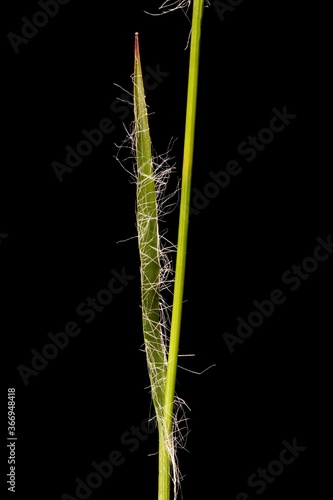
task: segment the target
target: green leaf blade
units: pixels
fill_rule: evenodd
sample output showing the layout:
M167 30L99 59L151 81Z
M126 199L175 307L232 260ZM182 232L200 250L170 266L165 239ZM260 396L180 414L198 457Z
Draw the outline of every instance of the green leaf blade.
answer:
M161 414L164 401L166 366L166 358L160 323L160 276L161 272L160 265L160 244L158 230L158 212L151 141L149 127L139 47L138 35L136 32L135 36L134 79L134 129L137 173L137 221L138 239L141 267L141 295L143 326L146 353L152 392L152 397L158 419Z

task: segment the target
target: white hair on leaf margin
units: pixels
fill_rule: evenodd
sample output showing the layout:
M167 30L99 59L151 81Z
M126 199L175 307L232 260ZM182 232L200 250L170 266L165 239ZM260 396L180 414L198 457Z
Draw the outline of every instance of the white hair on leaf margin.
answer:
M158 332L163 348L164 360L161 366L156 366L153 361L153 352L156 348L153 342L148 342L146 338L141 348L145 352L150 378L150 389L153 399L157 401L156 395L161 383L166 382L161 375L167 368L167 354L169 349L170 321L174 280L174 271L172 257L176 251L176 246L167 239L167 229L161 227L165 222L165 217L176 208L179 202L179 194L180 184L179 179L175 181L176 187L170 189L168 182L171 175L177 172L171 155L171 151L175 140L171 139L164 154L156 155L152 147L153 174L156 192L158 228L158 244L160 269L158 282L150 284L150 289L154 289L159 298L159 321L151 325L151 329ZM184 402L175 394L174 405L174 410L172 418L172 432L165 443L171 463L171 473L174 489L174 499L177 496L182 478L179 469L176 449L185 446L186 438L188 433L187 420L184 409ZM136 130L134 120L128 128L124 123L125 139L118 147L117 160L124 169L129 174L130 182L136 185L137 190L142 189L148 179L143 175L138 175L138 166L136 158ZM141 214L137 219L137 227L138 237L146 233L149 226L149 215L143 206L136 203L136 212ZM164 417L165 409L161 404L155 411L158 424L163 427L165 437L168 434ZM144 272L149 256L147 255L141 261L140 272ZM142 308L143 314L147 323L151 321ZM128 98L133 101L133 95L127 91ZM143 293L150 291L144 288ZM141 279L142 283L147 281Z
M157 9L161 12L155 13L150 13L152 12L143 11L147 14L154 16L158 16L166 14L180 9L183 11L187 18L188 18L187 14L192 2L192 0L165 0L159 8ZM210 7L210 2L209 0L205 0L205 4Z
M174 281L174 272L172 256L176 254L176 246L166 238L167 229L161 228L165 222L165 217L175 209L179 202L180 180L175 181L176 186L170 189L169 180L176 172L171 153L175 140L171 139L164 154L156 155L152 147L153 176L155 184L157 204L158 235L160 271L157 284L150 284L155 288L159 298L159 321L151 327L160 332L160 336L163 346L164 359L160 366L155 366L150 362L153 358L152 353L156 348L153 343L145 341L142 349L146 354L148 369L151 376L150 383L150 388L152 395L156 394L162 382L160 375L167 368L167 354L169 350L170 322ZM167 439L166 445L171 463L171 474L174 490L174 500L176 499L179 492L182 476L179 468L177 452L178 449L185 449L187 437L189 433L186 412L189 408L183 400L175 393L172 420L172 430ZM136 156L136 131L134 120L129 128L123 123L125 134L125 140L118 146L118 152L115 158L129 175L130 182L136 185L137 190L147 180L141 175L142 180L138 182L138 168ZM142 222L137 225L138 235L146 232L150 214L144 214L144 207L137 204L136 211L143 211ZM164 436L168 435L165 420L165 408L159 404L155 417L164 430ZM121 89L127 94L128 98L120 99L132 107L134 96L129 92L117 85ZM203 374L208 368L198 373L184 367L178 366L191 373ZM145 266L141 261L141 270ZM182 4L191 3L184 0ZM129 161L130 167L126 168Z

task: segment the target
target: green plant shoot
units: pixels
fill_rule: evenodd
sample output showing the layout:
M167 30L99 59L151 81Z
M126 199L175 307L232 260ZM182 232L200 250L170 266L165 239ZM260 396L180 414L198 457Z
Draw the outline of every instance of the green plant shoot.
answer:
M162 332L163 325L161 307L161 245L158 220L159 209L157 180L153 158L139 49L138 34L135 34L134 75L134 143L136 159L137 202L137 226L140 261L142 317L145 347L153 403L155 408L159 434L159 459L158 500L170 500L170 477L172 476L174 487L174 499L177 496L179 477L175 452L175 429L174 412L175 390L183 297L190 203L190 196L193 156L198 77L201 28L204 0L194 0L193 5L186 117L181 194L176 265L169 350L167 354L166 343Z
M134 73L134 128L136 161L137 209L137 226L140 261L141 289L141 300L144 340L153 403L155 408L159 434L159 499L165 498L164 493L170 490L170 458L165 429L164 414L165 385L166 375L166 358L165 347L162 335L160 303L160 281L161 269L160 258L161 252L158 225L157 189L155 179L151 144L140 57L138 35L136 32L135 36Z

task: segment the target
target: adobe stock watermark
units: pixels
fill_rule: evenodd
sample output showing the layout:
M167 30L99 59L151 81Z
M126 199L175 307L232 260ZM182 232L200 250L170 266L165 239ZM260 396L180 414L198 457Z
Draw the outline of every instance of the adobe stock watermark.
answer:
M104 484L106 480L110 478L117 468L125 463L126 459L126 454L136 452L142 443L148 439L149 435L153 434L157 428L155 420L151 422L146 418L139 425L133 426L122 434L120 438L121 450L117 449L112 450L104 460L98 462L92 461L89 472L84 480L78 477L75 480L76 485L75 490L75 496L65 493L61 495L61 500L88 500L94 491Z
M8 236L8 234L4 233L0 233L0 245Z
M77 337L83 331L77 321L68 321L62 330L55 334L50 331L47 335L48 339L44 346L38 350L34 348L31 351L32 357L28 365L20 364L17 367L18 372L25 386L29 385L30 377L36 377L48 366L50 361L58 357L59 353L69 345L70 339ZM106 287L99 290L95 297L88 297L76 307L76 313L79 318L84 318L84 323L89 324L94 320L97 314L102 312L112 301L115 295L120 294L135 277L126 273L124 266L120 273L114 269L110 272L112 276Z
M223 22L225 18L225 13L229 13L234 11L236 7L242 4L244 0L227 0L223 2L219 0L214 0L212 4L218 15L219 19Z
M272 109L273 115L267 127L260 129L256 135L249 135L246 140L242 141L238 146L237 151L240 156L244 158L247 163L253 162L259 152L264 151L269 144L273 141L277 134L281 133L298 115L288 112L287 106L283 106L282 111L275 108ZM218 196L221 190L227 188L230 184L231 180L241 174L243 169L239 160L231 160L226 163L225 168L217 172L210 171L208 174L211 180L205 184L204 188L200 190L195 187L192 190L192 198L190 211L190 215L197 215L209 205L210 201Z
M300 454L308 448L298 444L295 437L291 443L285 440L282 443L283 447L279 455L278 459L275 459L269 462L266 468L259 467L257 470L248 477L247 482L248 487L251 488L254 494L260 495L266 491L267 486L275 482L276 478L280 476L284 471L286 466L293 464L297 458L299 458ZM250 500L254 498L252 493L241 492L236 496L236 500Z
M32 39L39 33L40 29L45 27L48 23L50 19L54 18L60 10L61 6L68 4L71 0L38 0L38 5L41 10L36 11L29 20L25 15L21 19L22 23L20 35L13 32L8 32L7 37L15 53L18 54L22 45L27 45L31 39Z
M74 147L69 145L65 147L67 153L63 164L58 161L53 161L51 165L59 182L63 182L65 174L71 173L82 163L83 159L87 157L103 142L104 136L112 133L116 128L111 119L106 117L101 120L94 129L89 130L83 129L81 133L83 137ZM145 67L144 86L147 91L155 90L171 73L161 70L160 64L157 64L155 68L150 67L149 65ZM129 95L123 92L120 97L115 99L111 104L110 108L113 113L119 116L120 120L124 121L129 116L132 111L131 105L127 101Z
M321 262L325 262L333 253L333 243L331 233L324 239L318 236L316 239L317 245L314 249L312 256L304 258L300 264L292 266L281 275L281 282L288 287L286 289L276 288L271 291L268 298L260 301L256 300L252 302L254 309L247 315L245 320L241 315L236 318L237 324L236 333L231 333L227 332L223 333L223 338L228 349L231 354L235 352L235 346L243 344L246 339L250 338L255 330L262 326L265 320L273 315L278 306L282 305L287 300L288 292L294 292L299 289L302 283L308 280L313 273L317 271Z

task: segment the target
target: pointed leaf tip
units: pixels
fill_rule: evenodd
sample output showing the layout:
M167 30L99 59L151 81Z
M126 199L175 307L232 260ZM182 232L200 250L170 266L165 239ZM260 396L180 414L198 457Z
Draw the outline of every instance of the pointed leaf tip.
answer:
M139 33L137 32L135 32L135 43L134 50L136 57L139 57Z

